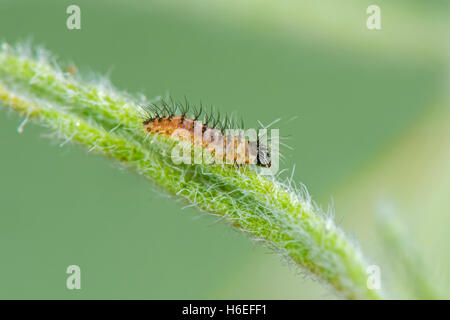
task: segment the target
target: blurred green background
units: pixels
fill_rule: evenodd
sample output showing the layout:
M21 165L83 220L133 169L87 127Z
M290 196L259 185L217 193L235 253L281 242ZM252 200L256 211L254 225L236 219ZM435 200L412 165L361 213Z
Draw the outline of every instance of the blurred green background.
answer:
M162 1L0 0L0 39L12 43L31 38L34 44L42 44L64 62L72 62L87 76L94 71L108 76L117 88L152 97L169 93L178 98L187 96L191 102L212 104L223 112L237 112L251 127L280 118L280 134L291 137L287 142L294 150L283 148L287 160L282 166L290 170L296 163L295 178L306 185L316 201L324 207L333 202L338 224L356 237L370 260L382 266L386 258L373 222L378 202L382 198L394 203L436 277L436 285L449 288L450 160L449 61L449 1L337 1L239 0L219 1L197 0ZM42 138L46 130L30 124L18 135L20 118L3 110L0 115L0 298L132 298L168 299L245 298L288 299L335 298L327 289L307 278L266 249L254 245L248 239L217 220L175 201L135 174L118 170L104 158L86 155L86 151L72 146L59 147L57 143ZM366 27L366 9L371 3L381 6L382 30L370 32ZM78 264L82 271L82 289L70 291L65 287L67 265ZM81 30L68 30L66 9L72 3L81 7Z

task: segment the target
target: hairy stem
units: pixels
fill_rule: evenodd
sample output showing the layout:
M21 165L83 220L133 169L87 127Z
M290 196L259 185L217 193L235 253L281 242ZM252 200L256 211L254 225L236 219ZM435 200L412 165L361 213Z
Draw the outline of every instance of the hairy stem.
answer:
M41 53L34 57L28 51L3 44L0 54L0 103L48 127L65 142L72 141L113 159L153 181L162 188L206 212L220 216L247 234L254 240L259 241L280 253L314 277L329 285L343 297L351 299L377 299L381 297L381 292L367 288L366 264L359 250L334 223L331 217L323 213L310 199L303 187L298 187L290 180L284 182L260 175L256 168L201 164L174 164L170 157L171 151L176 142L172 138L159 135L149 135L143 132L138 101L127 94L118 92L110 85L98 83L87 83L61 70Z
M426 260L421 255L415 242L411 237L404 222L396 215L393 208L385 206L379 213L377 221L377 228L384 251L388 253L390 269L394 272L395 279L405 288L408 295L408 299L418 299L433 300L445 298L445 294L437 284L439 283Z

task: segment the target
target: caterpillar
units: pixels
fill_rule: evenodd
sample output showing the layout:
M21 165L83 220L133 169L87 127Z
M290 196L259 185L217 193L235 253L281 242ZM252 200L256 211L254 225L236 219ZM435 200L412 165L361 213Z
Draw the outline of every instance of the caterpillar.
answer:
M271 167L271 161L270 151L255 133L255 141L248 140L243 133L243 122L240 129L232 128L233 123L227 116L224 121L220 121L220 114L215 115L211 109L211 113L204 113L202 104L199 109L193 107L193 115L188 117L188 113L191 108L187 101L183 104L172 100L170 105L163 100L160 107L155 104L143 107L147 114L143 123L143 130L149 134L156 134L170 136L178 140L191 143L192 145L199 146L211 152L216 160L222 160L223 163L242 165L254 164L261 167ZM230 132L238 132L237 136L228 133Z

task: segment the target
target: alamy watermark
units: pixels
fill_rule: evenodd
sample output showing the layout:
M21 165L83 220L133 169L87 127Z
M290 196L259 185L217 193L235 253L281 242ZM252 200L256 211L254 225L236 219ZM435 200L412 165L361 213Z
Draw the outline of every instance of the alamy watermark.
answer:
M369 15L366 21L366 23L367 29L372 30L381 30L381 8L377 5L371 5L367 8L366 13Z
M367 267L366 272L368 276L366 284L368 289L373 290L380 290L381 288L381 270L379 266L377 265L371 265Z

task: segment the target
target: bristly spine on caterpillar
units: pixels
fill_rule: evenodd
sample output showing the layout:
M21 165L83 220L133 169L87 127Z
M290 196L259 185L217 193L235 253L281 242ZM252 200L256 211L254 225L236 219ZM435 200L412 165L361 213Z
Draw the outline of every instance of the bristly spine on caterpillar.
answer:
M199 146L211 152L214 156L216 160L225 160L234 164L255 164L261 167L271 167L271 159L270 150L255 132L253 140L246 139L244 133L244 124L242 118L240 125L227 115L222 121L220 112L215 112L211 106L210 112L205 112L202 103L199 108L190 104L185 97L185 103L178 102L170 98L169 103L162 99L158 105L154 103L142 107L145 117L143 122L144 130L150 134L163 134L186 142L190 142L194 145ZM237 131L239 134L229 134Z

